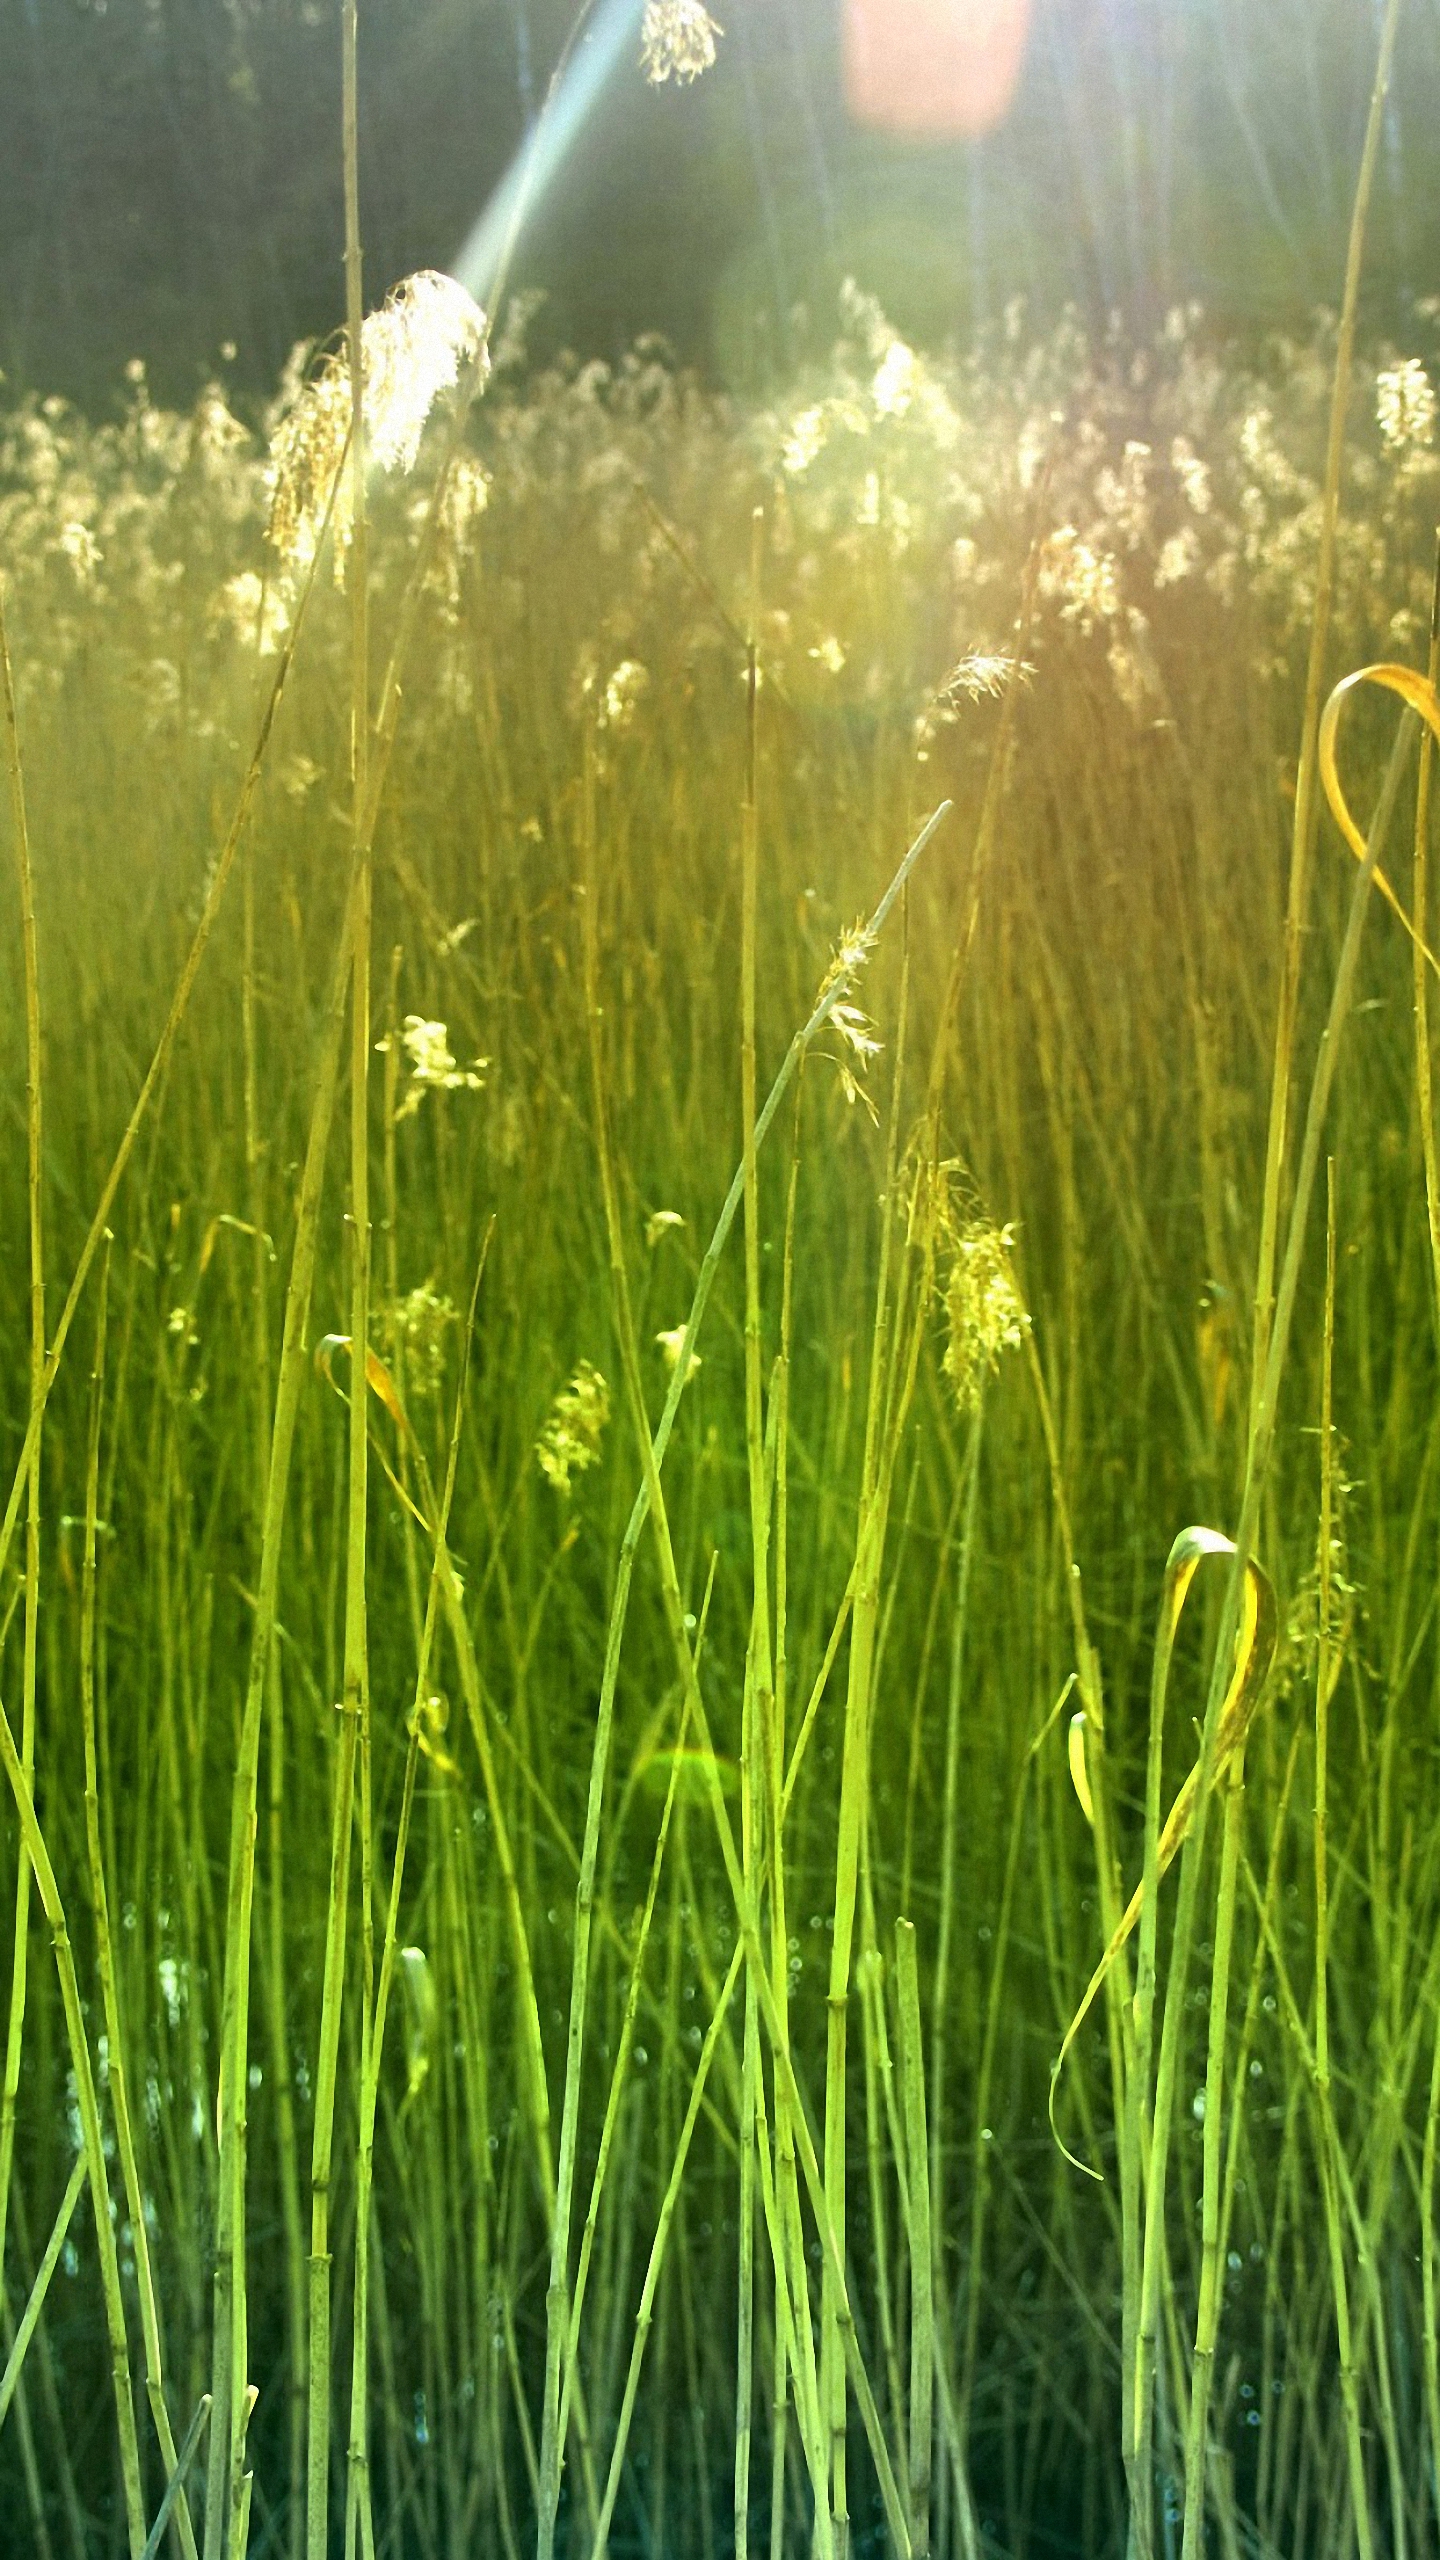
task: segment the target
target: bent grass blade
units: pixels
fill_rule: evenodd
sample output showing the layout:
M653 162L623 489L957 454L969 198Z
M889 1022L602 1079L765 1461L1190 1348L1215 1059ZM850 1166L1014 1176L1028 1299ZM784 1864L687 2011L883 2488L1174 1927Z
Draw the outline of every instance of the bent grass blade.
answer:
M1237 1636L1234 1668L1221 1711L1213 1765L1212 1788L1243 1746L1264 1690L1276 1642L1277 1614L1273 1585L1253 1559L1247 1561L1242 1621ZM1168 1559L1155 1647L1155 1681L1161 1711L1179 1617L1199 1565L1206 1557L1234 1555L1233 1542L1207 1527L1191 1527L1178 1534ZM1067 2029L1051 2072L1049 2107L1051 2129L1065 2158L1095 2178L1102 2174L1070 2152L1059 2135L1055 2119L1056 2090L1070 2050L1121 1951L1140 1922L1147 1903L1142 1880L1116 1928ZM1196 1760L1177 1794L1159 1838L1156 1874L1163 1878L1187 1835L1197 1800L1201 1763ZM1073 1776L1077 1754L1073 1729L1069 1755ZM1088 1817L1089 1808L1077 1777L1077 1793Z
M1327 802L1349 848L1362 865L1367 861L1367 841L1351 814L1338 773L1336 747L1340 718L1349 698L1363 685L1371 684L1396 694L1423 722L1433 737L1440 741L1440 700L1430 679L1398 662L1378 662L1353 671L1334 686L1323 711L1318 740L1318 767ZM1423 961L1440 977L1440 963L1411 919L1377 862L1373 872L1374 883L1407 933Z

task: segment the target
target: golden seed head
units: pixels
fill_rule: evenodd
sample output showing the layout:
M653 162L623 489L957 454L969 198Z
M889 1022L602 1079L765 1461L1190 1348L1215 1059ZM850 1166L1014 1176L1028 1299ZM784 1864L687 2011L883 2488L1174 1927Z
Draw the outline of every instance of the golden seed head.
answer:
M368 460L380 470L409 472L414 467L424 426L441 392L455 385L465 367L486 361L487 322L467 290L453 278L428 269L405 279L363 324L360 344ZM268 474L271 496L269 538L287 572L303 571L312 557L333 496L337 561L342 561L349 538L350 490L335 479L345 452L351 420L351 393L347 357L342 349L327 355L301 386L273 432Z

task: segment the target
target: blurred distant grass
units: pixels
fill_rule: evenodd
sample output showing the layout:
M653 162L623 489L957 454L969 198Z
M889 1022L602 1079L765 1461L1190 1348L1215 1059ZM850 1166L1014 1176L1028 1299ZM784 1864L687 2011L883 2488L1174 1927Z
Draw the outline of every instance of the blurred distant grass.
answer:
M1059 2093L1066 2142L1108 2169L1104 2188L1075 2176L1046 2122L1050 2065L1107 1937L1092 1839L1065 1765L1073 1672L1100 1697L1122 1904L1141 1872L1145 1723L1153 1635L1175 1532L1235 1526L1304 639L1309 623L1331 346L1278 343L1253 375L1178 314L1151 346L1001 335L961 371L916 357L853 292L831 362L779 411L727 411L643 349L613 376L499 354L441 524L406 676L374 880L369 1820L355 1843L330 2245L337 2379L347 2376L362 2018L370 2014L409 1761L408 1846L376 2081L369 2380L377 2548L527 2549L555 2496L560 2548L588 2550L620 2422L638 2305L643 2352L609 2546L726 2549L733 2539L737 2335L753 2358L750 2535L798 2548L824 2470L841 2348L774 2018L817 2138L847 2089L846 2280L860 2354L912 2520L930 2502L936 2550L1120 2549L1121 2220L1104 2028L1082 2033ZM1409 956L1375 903L1325 1143L1335 1159L1333 1313L1318 1209L1258 1539L1281 1639L1237 1820L1225 2137L1233 2188L1211 2408L1210 2509L1224 2549L1346 2549L1343 2380L1362 2415L1378 2548L1433 2549L1434 1325ZM322 557L234 883L112 1218L41 1438L35 1670L37 1807L64 1900L110 2146L115 2088L91 1907L84 1702L96 1719L95 1835L174 2435L208 2387L228 1829L297 1189L349 875L347 604ZM35 877L45 1098L42 1170L50 1327L168 1004L296 601L264 545L264 450L208 395L191 417L161 412L139 380L122 424L96 432L59 407L22 410L0 440L0 542ZM248 2140L251 2549L304 2542L305 2209L342 1690L347 1361L306 1362L260 1757ZM637 1545L596 1835L568 2277L587 2221L617 2055L573 2371L550 2276L549 2143L559 2151L588 1775L626 1519L747 1128L852 927L942 796L954 802L871 957L849 947L856 1019L818 1036L752 1169L663 1469L664 1542ZM82 2203L0 2439L12 2547L79 2554L124 2547L93 2221ZM1332 669L1424 651L1438 458L1426 379L1356 375ZM32 1907L5 2274L19 2320L80 2134L55 1977ZM1155 2446L1178 2496L1199 2266L1205 1969L1182 2056ZM1335 2175L1305 2056L1314 2049L1316 1655L1329 1697L1329 2084L1351 2342L1343 2376L1317 2189ZM0 1154L10 1445L18 1455L28 1372L23 1007L16 937L1 1026L13 1142ZM1299 1034L1307 1084L1355 866L1325 821L1307 926ZM371 613L383 664L442 430L413 480L375 482ZM1179 1624L1164 1801L1194 1757L1221 1576ZM737 1906L717 1845L718 1805L754 1893L773 2011L724 2006ZM308 1344L349 1330L345 1185L326 1175ZM855 1891L854 1995L836 2079L832 1938L839 1872ZM1342 763L1354 807L1394 736L1387 706L1347 715ZM22 1538L6 1568L4 1690L18 1732L26 1603ZM108 2150L130 2364L143 2372L135 2230ZM884 2533L874 2465L851 2409L849 2499L857 2544ZM483 1257L445 1550L437 1548L465 1313ZM865 1754L846 1768L844 1687L865 1652ZM778 1792L835 1629L832 1667L783 1814ZM909 2399L933 2342L934 2475ZM741 1080L752 953L756 1086ZM348 2432L333 2414L337 2548Z

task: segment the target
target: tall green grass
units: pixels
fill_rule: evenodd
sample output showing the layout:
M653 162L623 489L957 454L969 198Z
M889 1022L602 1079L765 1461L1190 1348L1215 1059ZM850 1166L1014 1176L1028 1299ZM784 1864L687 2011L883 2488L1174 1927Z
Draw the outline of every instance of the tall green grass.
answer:
M645 348L620 369L528 373L519 330L461 344L426 441L368 470L344 360L294 380L253 434L212 391L182 420L134 384L115 426L22 407L0 438L13 913L1 1315L12 1382L0 1689L7 1779L0 2516L16 2551L390 2552L1044 2551L1423 2552L1437 2543L1435 1625L1437 1208L1426 972L1427 734L1411 853L1405 742L1374 686L1323 702L1348 668L1426 655L1436 404L1422 371L1326 325L1247 375L1183 312L1147 347L1003 333L961 366L918 357L854 291L831 363L773 414L727 412ZM296 539L297 454L330 435ZM1327 771L1351 812L1349 849L1317 802ZM1377 863L1419 940L1371 892Z

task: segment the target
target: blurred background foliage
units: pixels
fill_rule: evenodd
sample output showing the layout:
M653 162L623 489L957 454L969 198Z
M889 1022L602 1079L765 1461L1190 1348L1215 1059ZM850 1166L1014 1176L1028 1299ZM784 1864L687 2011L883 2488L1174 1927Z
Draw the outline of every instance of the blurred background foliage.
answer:
M1004 126L976 143L916 144L862 131L846 112L840 0L727 0L719 64L693 91L649 88L639 76L614 77L529 226L515 281L546 294L534 348L614 357L641 332L657 331L711 380L753 392L832 337L838 284L852 273L917 342L964 341L1019 296L1038 326L1072 303L1091 324L1116 312L1142 335L1175 303L1198 298L1231 340L1295 326L1338 293L1348 210L1373 65L1378 10L1363 0L1036 0L1021 85ZM11 392L58 392L96 410L112 402L126 361L143 358L159 397L187 403L230 345L238 393L266 392L296 339L329 332L341 320L338 11L329 0L0 0L0 149L7 178L0 244L0 361ZM415 268L448 265L525 136L574 21L574 0L387 0L362 25L362 213L370 300ZM1405 15L1373 225L1367 294L1370 329L1428 351L1427 279L1440 278L1440 60L1436 0L1415 0Z

